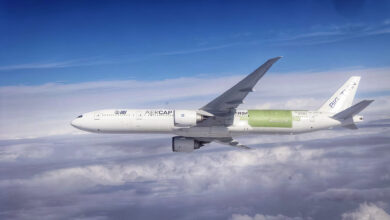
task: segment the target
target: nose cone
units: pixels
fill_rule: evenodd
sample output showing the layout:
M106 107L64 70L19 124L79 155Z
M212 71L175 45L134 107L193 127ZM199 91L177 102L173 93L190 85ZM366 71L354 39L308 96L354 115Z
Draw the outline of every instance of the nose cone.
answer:
M80 129L81 125L81 119L77 118L75 119L71 122L71 125L76 128Z
M94 125L89 122L88 118L87 118L82 115L80 115L72 121L71 122L70 124L74 127L81 130L89 132L95 132L95 130Z

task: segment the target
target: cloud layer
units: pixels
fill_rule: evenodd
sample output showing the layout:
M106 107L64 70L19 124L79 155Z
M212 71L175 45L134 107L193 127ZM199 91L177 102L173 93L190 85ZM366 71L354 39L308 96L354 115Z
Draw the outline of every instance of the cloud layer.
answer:
M390 187L389 145L390 139L389 132L390 122L370 122L356 133L340 130L343 135L334 135L334 130L303 135L298 138L291 136L267 136L243 138L242 142L257 142L253 146L254 150L242 151L219 145L211 145L191 154L175 154L170 151L170 140L168 136L151 137L131 135L70 135L31 139L1 141L0 214L3 218L36 219L92 218L109 219L129 218L134 219L252 219L325 219L353 219L354 213L367 212L356 210L360 204L367 202L375 204L385 213L389 211Z
M1 87L0 168L0 218L5 219L227 219L294 219L365 219L364 216L387 219L390 211L390 162L389 69L352 69L318 73L269 74L260 83L255 93L251 94L244 107L316 109L351 75L363 75L357 99L368 98L377 100L364 113L367 121L359 126L359 130L336 129L295 136L277 136L267 135L243 137L239 140L255 149L248 151L243 151L216 144L209 145L191 154L171 153L170 135L106 135L86 134L71 128L68 123L73 117L83 112L104 108L119 107L149 108L158 107L183 108L198 108L242 78L236 76L220 78L187 78L150 82L128 81L96 82L76 84L49 84L38 86Z

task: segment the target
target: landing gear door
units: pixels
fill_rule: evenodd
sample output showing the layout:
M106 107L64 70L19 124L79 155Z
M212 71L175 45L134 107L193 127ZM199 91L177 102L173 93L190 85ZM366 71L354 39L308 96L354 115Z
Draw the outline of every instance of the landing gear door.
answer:
M312 112L312 113L309 114L309 119L311 123L314 123L315 121L315 119L317 115L316 114Z
M100 112L95 112L94 115L94 120L100 120L101 114Z

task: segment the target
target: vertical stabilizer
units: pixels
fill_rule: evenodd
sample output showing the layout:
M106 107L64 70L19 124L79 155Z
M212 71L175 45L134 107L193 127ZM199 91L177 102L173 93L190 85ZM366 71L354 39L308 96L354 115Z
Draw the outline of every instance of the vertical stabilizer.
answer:
M344 110L352 105L353 100L357 90L360 79L360 76L354 76L350 78L349 78L347 82L345 82L343 86L337 90L337 92L333 94L333 96L320 107L318 111L324 112L337 113Z

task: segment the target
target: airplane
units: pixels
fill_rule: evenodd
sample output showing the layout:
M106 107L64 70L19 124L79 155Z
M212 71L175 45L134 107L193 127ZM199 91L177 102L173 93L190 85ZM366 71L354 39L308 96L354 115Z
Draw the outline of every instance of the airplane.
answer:
M356 123L363 121L363 117L358 114L375 100L364 100L352 106L352 104L361 76L350 77L336 93L317 110L312 111L304 110L263 110L257 109L245 110L237 109L249 93L254 91L254 87L257 83L280 57L270 59L235 85L213 100L199 109L187 109L183 110L173 109L109 109L94 111L82 114L72 121L71 125L81 130L97 133L160 133L177 135L172 138L172 152L191 152L211 142L217 142L246 150L250 148L233 139L238 136L250 134L297 134L339 127L350 129L357 129Z

